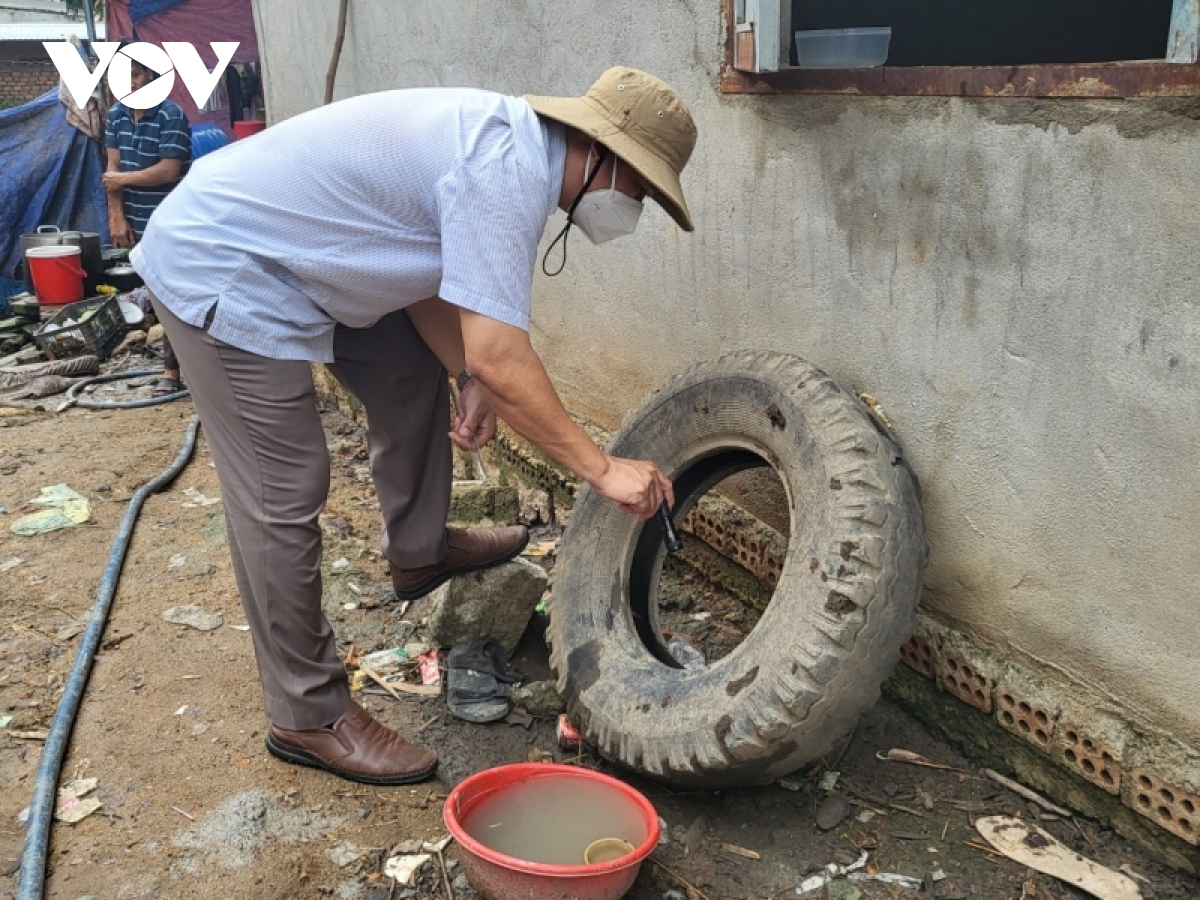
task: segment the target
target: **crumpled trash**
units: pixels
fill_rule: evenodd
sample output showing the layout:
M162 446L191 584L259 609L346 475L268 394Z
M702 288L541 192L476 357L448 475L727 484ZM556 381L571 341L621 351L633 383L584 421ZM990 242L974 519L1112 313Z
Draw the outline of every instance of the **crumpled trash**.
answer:
M218 495L209 496L202 493L194 487L188 487L183 492L190 502L185 502L183 506L197 506L204 507L216 504L221 502L221 497Z
M869 856L868 852L862 852L861 856L853 863L846 866L842 866L835 863L828 863L821 872L806 879L795 888L795 893L800 895L821 889L837 878L858 870L865 868Z
M169 623L188 626L203 631L209 631L219 628L223 623L223 616L219 613L209 612L196 605L186 605L169 608L162 613L162 618Z
M415 854L392 857L386 860L384 867L384 874L392 878L400 884L407 886L412 886L416 872L433 857L428 853Z
M822 790L829 791L833 790L837 784L841 774L839 771L827 770L821 777L818 785Z
M678 634L673 634L668 642L667 647L669 654L685 669L691 670L704 668L706 664L705 658L702 652L691 644L682 636Z
M25 536L39 535L84 523L90 519L90 505L86 498L64 484L42 487L40 496L28 501L32 505L46 507L42 511L24 516L12 524L10 531L15 534Z
M69 823L75 823L90 815L103 805L97 798L87 796L98 786L98 778L77 779L60 788L53 816L57 820Z
M557 738L559 747L564 750L573 751L578 748L582 741L582 737L580 733L570 720L566 712L559 715L557 726Z
M360 859L368 853L371 849L361 847L349 841L341 841L327 852L328 857L340 868L344 868Z
M873 873L862 871L865 867L868 859L868 853L864 851L855 862L845 866L832 863L826 865L820 873L806 879L795 888L795 893L801 895L821 889L836 879L842 877L855 882L873 881L918 890L923 887L923 880L901 874L885 872ZM932 881L937 882L946 879L945 872L938 868L931 876Z
M856 872L848 875L847 879L851 881L874 881L887 884L891 884L919 891L923 886L923 881L913 877L895 873L868 873Z
M439 661L439 654L436 647L428 652L420 655L419 660L419 672L422 684L429 686L441 686L441 680Z

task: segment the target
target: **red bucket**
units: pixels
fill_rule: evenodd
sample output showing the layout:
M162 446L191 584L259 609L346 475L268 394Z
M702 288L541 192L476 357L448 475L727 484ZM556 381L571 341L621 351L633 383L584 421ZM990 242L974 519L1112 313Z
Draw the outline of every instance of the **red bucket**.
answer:
M81 247L72 245L50 245L28 248L26 255L36 293L42 305L61 305L82 300L84 296L84 280L87 273L80 267Z
M266 122L263 120L241 120L233 123L232 127L234 134L234 139L239 140L260 132L266 128Z
M656 810L644 796L619 780L584 768L550 764L512 764L489 769L467 778L450 793L443 808L444 823L460 846L460 862L471 884L488 900L618 900L631 889L643 861L657 846L660 828ZM542 777L563 777L601 784L636 807L644 827L644 836L639 845L623 856L608 861L575 865L559 865L528 861L504 854L480 842L467 833L463 823L482 800L528 780ZM579 815L586 816L586 810L580 810Z

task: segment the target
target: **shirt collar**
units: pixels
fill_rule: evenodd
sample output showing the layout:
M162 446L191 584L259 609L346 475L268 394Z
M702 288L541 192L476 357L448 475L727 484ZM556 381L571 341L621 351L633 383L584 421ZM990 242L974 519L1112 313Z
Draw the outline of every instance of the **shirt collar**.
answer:
M561 192L567 146L566 126L560 122L540 116L538 116L547 150L547 157L549 168L550 195L548 204L547 219L557 210Z

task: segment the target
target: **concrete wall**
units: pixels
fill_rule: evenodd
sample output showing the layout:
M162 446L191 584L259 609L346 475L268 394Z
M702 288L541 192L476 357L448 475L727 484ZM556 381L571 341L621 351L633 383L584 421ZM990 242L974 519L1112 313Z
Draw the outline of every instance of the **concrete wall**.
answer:
M506 92L579 93L616 61L656 72L680 90L696 117L701 139L684 181L699 230L686 236L658 209L648 210L635 237L600 249L575 236L566 272L555 280L536 275L533 337L573 409L609 427L666 376L730 348L769 348L806 356L850 387L879 397L924 485L931 555L924 605L931 614L1021 658L1054 669L1194 745L1200 745L1200 602L1200 442L1200 317L1200 209L1195 188L1200 166L1200 102L884 100L721 96L716 89L723 34L717 0L586 3L448 0L432 5L353 0L336 96L406 86L473 85ZM317 0L288 3L255 2L265 56L268 109L275 122L320 104L337 5Z

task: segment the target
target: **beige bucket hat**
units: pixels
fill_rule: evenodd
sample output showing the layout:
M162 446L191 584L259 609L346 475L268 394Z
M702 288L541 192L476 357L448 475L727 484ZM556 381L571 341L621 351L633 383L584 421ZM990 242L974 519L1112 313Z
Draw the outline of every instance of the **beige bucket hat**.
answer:
M655 190L654 197L685 232L694 230L679 178L692 153L698 133L690 113L678 94L661 80L647 73L627 67L614 67L606 70L582 98L526 95L525 99L537 113L570 126L600 142L639 173Z

